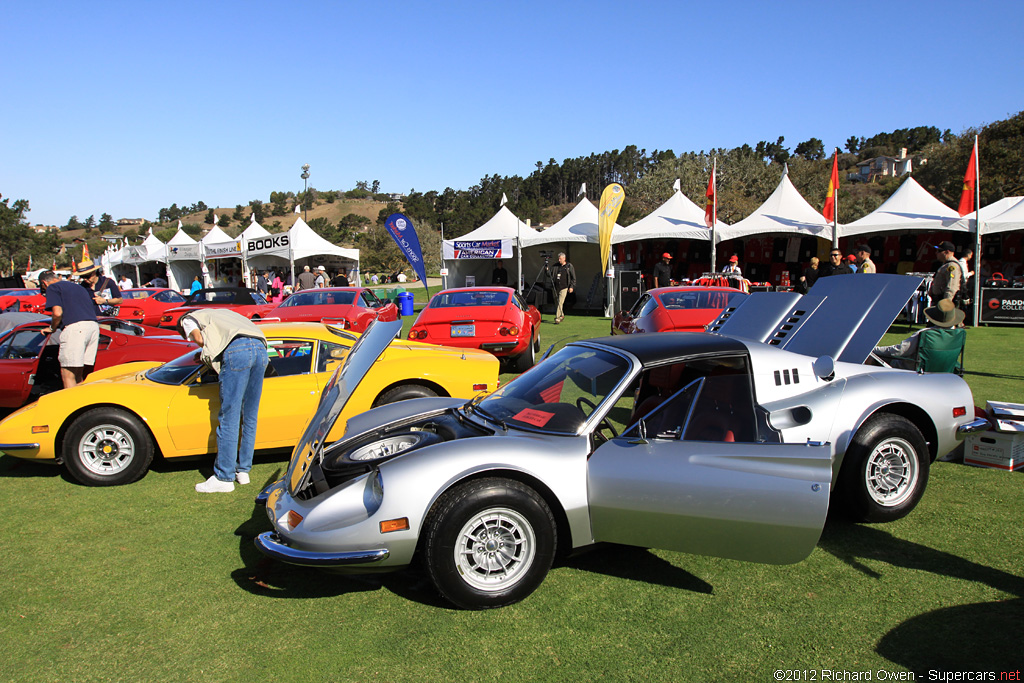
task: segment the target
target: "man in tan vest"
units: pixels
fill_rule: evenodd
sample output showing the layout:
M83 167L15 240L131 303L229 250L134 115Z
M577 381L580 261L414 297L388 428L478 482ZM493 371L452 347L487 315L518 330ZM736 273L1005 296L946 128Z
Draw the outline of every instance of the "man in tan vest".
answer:
M249 472L252 466L259 405L268 358L266 337L252 321L233 311L222 309L200 309L182 316L178 324L178 331L186 339L200 345L202 361L213 368L219 375L220 404L217 431L217 454L214 466L214 475L194 488L199 492L232 492L236 481L243 486L250 483Z

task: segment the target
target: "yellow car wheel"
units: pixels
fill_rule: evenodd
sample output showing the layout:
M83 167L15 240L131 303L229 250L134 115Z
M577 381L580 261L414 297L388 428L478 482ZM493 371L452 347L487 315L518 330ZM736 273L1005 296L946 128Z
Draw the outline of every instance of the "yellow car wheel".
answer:
M106 486L126 484L140 479L148 470L154 455L153 441L149 433L136 417L126 411L114 408L96 408L83 413L72 423L65 436L62 449L63 461L71 476L80 483L91 486Z

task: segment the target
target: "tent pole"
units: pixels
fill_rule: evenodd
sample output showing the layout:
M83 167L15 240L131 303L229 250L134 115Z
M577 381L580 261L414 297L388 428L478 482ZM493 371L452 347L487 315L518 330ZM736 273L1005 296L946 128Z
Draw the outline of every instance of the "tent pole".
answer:
M713 164L712 181L714 185L712 192L713 205L711 233L711 261L710 272L716 272L717 254L716 256L717 247L716 236L717 216L717 156L715 156Z
M440 247L441 251L441 269L442 271L446 270L446 266L444 256L444 244L443 221L440 224L440 229L441 243ZM447 280L447 275L442 273L442 290L448 289Z
M980 320L980 289L981 285L980 260L982 245L982 228L980 220L980 170L978 145L978 138L976 134L974 147L976 176L975 180L975 203L976 207L975 216L975 252L974 256L975 264L975 278L973 296L973 310L972 319L974 327L978 327ZM968 277L965 272L962 277Z

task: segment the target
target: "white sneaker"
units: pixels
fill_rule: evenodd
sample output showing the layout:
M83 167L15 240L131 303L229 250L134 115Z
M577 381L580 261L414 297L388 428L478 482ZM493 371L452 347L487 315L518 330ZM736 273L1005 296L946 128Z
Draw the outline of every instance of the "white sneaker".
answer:
M250 482L250 477L248 472L236 472L235 477L236 482L240 485L248 485Z
M234 483L221 481L214 475L204 482L195 485L195 491L202 493L225 492L232 492L234 489Z

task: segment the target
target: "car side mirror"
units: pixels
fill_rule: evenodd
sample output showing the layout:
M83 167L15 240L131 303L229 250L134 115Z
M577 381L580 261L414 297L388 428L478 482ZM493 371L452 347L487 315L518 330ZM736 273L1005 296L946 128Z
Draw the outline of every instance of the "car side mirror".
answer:
M817 377L826 381L831 381L835 375L835 361L829 356L819 356L812 364L812 370Z

